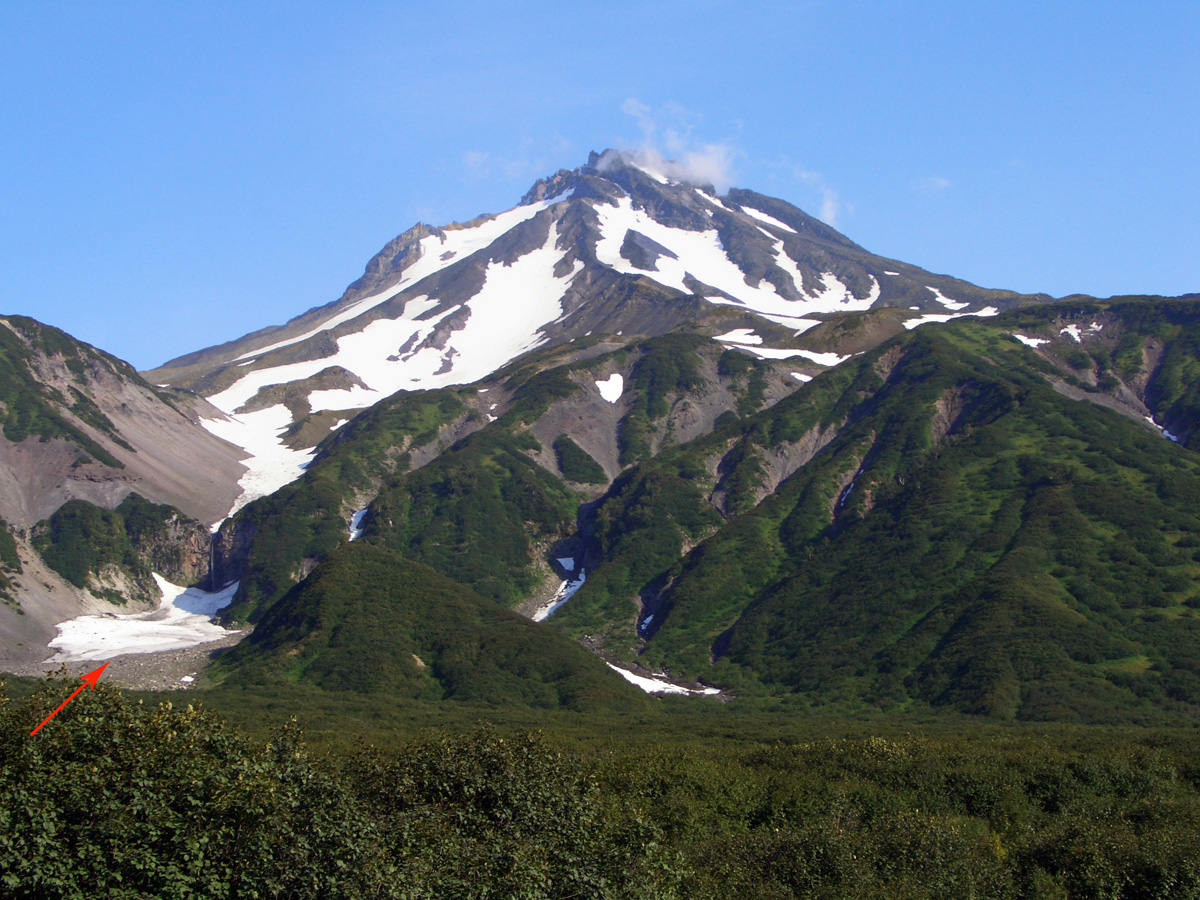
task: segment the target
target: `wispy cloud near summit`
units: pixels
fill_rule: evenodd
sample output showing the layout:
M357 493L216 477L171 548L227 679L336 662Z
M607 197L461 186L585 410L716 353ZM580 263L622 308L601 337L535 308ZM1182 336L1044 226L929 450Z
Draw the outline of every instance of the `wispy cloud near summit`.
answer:
M622 105L622 111L636 120L641 133L641 142L635 147L621 147L621 156L627 161L663 177L695 185L711 185L721 193L733 184L732 167L736 152L729 143L695 143L692 134L694 126L700 122L700 116L672 102L655 111L637 98L629 98Z

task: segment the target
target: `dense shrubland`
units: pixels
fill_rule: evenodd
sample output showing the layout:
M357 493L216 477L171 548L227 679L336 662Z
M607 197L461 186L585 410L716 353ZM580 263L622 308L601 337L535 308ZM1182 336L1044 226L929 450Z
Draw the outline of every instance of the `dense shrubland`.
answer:
M28 734L76 685L59 680L0 709L0 878L9 897L307 897L922 898L1200 898L1200 748L1192 732L988 729L949 724L902 735L881 719L878 735L862 725L791 721L775 742L690 734L687 714L674 722L670 708L623 731L619 720L547 718L547 733L482 727L446 732L411 732L370 747L347 742L329 753L309 749L294 724L250 739L193 706L133 702L107 686L84 692L35 737Z

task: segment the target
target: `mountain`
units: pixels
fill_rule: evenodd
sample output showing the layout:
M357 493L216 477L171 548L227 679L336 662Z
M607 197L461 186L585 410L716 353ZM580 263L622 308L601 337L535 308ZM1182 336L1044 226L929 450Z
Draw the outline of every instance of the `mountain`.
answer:
M902 333L802 384L770 361L686 330L620 345L598 336L531 353L472 386L396 394L323 442L303 478L242 510L220 530L218 565L245 577L229 616L263 623L293 616L296 588L317 563L355 541L386 547L494 600L541 618L614 662L747 696L774 695L798 707L946 707L993 717L1098 721L1156 720L1200 710L1200 588L1196 584L1200 461L1188 445L1200 438L1195 372L1200 355L1200 313L1193 299L1152 299L1045 305Z
M213 432L246 448L252 454L242 504L298 477L312 447L356 413L399 390L434 389L475 382L535 348L552 348L597 335L610 335L622 343L683 328L750 342L763 357L797 356L814 372L834 358L817 350L830 340L818 326L824 319L851 311L892 310L865 332L895 332L903 321L989 313L1020 303L1049 299L987 289L872 254L785 201L739 189L719 197L711 187L678 183L611 150L590 156L588 165L538 181L512 210L442 227L419 224L387 243L338 301L308 311L288 323L176 359L146 374L149 380L200 393L229 417L204 421Z
M246 469L238 462L245 454L198 425L201 416L217 414L201 397L149 384L124 362L28 317L0 315L0 599L0 660L12 662L43 659L56 623L84 611L110 609L104 598L118 595L144 605L157 602L158 592L143 567L156 559L159 569L181 578L207 574L208 539L203 523L221 519L237 495L236 481ZM135 549L125 528L125 518L109 512L123 504L129 513Z
M614 655L745 692L767 691L804 705L945 706L1000 718L1118 720L1170 711L1194 717L1200 710L1200 526L1196 372L1200 309L1190 300L1048 306L914 331L841 365L766 411L725 425L626 472L580 523L589 580L554 617L555 625Z
M254 625L253 634L211 669L211 678L234 686L298 680L324 692L394 690L416 699L522 703L547 708L618 707L641 700L603 664L784 711L947 711L1004 720L1155 722L1194 720L1200 708L1200 310L1196 298L1051 298L986 289L874 255L786 202L737 188L721 196L609 151L535 184L514 210L447 227L416 226L385 246L341 299L280 326L174 360L150 373L125 376L232 461L243 447L245 468L222 468L206 509L146 477L137 489L45 501L44 512L0 533L0 588L30 580L16 569L33 565L94 598L116 590L136 600L150 568L174 567L182 582L237 586L223 620ZM126 421L89 381L88 392L117 435L33 385L47 409L46 441L89 440L114 459ZM207 568L188 567L217 519Z

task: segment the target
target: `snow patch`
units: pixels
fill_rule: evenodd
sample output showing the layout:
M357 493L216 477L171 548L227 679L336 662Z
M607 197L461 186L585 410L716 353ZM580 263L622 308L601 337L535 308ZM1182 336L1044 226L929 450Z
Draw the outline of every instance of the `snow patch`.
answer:
M1031 337L1018 334L1013 334L1013 337L1020 342L1034 349L1043 344L1050 343L1049 339Z
M595 380L596 386L600 393L602 398L609 403L614 404L619 400L623 393L623 378L621 374L617 373L613 373L607 380Z
M914 329L923 324L934 322L939 323L944 323L956 317L949 314L928 314L926 315L905 320L903 324L906 329L910 330Z
M752 330L743 328L734 330L713 338L717 341L728 342L746 345L747 344L758 345L763 343L763 339Z
M1081 343L1081 332L1079 326L1075 324L1072 324L1061 329L1060 333L1067 335L1073 339L1077 343Z
M362 537L364 531L362 523L367 513L367 507L353 513L349 522L349 538L352 542Z
M795 335L799 335L819 324L820 320L766 313L758 313L761 317L786 327L795 329Z
M1162 436L1175 443L1180 443L1180 438L1158 423L1151 416L1144 416L1145 420L1162 434Z
M280 442L281 433L292 424L291 414L284 405L280 404L263 410L220 419L200 419L200 424L211 433L245 450L250 455L240 463L248 468L238 483L242 490L226 516L231 516L251 501L267 495L296 479L313 458L315 448L308 450L293 450Z
M943 294L936 288L931 286L926 285L926 288L934 294L935 299L947 308L953 311L958 311L967 307L969 304L965 302L960 302L954 301Z
M534 612L532 620L536 622L543 621L569 600L583 585L586 581L586 570L580 569L578 578L561 582L560 586L554 597L547 603Z
M704 688L695 690L676 685L661 677L653 678L639 675L614 665L606 662L609 668L616 672L632 684L647 693L661 693L698 696L719 694L720 690L716 688Z
M152 575L163 595L160 606L152 611L126 615L109 614L80 616L57 625L58 635L47 647L56 653L45 662L73 662L89 660L106 660L123 654L160 652L185 648L220 639L239 632L224 629L212 622L212 617L231 602L238 587L237 581L215 593L174 585L157 573Z
M747 206L743 206L741 211L752 217L781 229L785 230L794 234L798 233L795 229L779 220L759 210Z
M790 372L791 376L802 383L806 383L812 380L812 376L808 375L798 372Z
M574 558L556 558L556 560L563 569L569 572L573 571L575 567L575 562Z

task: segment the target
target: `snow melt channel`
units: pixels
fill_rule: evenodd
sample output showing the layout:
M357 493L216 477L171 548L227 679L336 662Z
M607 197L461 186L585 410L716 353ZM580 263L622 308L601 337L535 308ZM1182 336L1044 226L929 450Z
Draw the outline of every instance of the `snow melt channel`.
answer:
M45 662L72 662L90 660L107 660L123 654L150 653L182 649L217 640L238 632L224 629L212 622L212 617L231 602L238 587L237 581L215 593L174 585L155 572L153 576L163 595L160 606L152 611L126 615L107 614L81 616L59 624L57 637L49 643L48 648L57 652Z
M577 578L562 582L554 597L547 603L534 612L532 620L536 622L543 621L569 600L583 585L586 581L586 571L581 568Z

